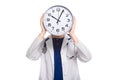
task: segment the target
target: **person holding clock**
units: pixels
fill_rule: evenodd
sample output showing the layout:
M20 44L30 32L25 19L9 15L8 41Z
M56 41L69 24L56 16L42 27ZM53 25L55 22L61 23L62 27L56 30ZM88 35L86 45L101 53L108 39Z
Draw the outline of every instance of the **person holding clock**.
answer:
M55 32L53 32L54 34L52 34L46 38L44 38L44 36L46 32L47 29L45 29L46 23L47 23L47 27L51 25L52 27L52 24L49 24L49 22L44 22L44 20L48 20L49 21L51 19L45 18L45 15L47 14L43 14L43 16L41 18L40 23L41 29L42 29L40 33L35 39L27 51L27 53L26 55L29 59L34 60L39 60L37 59L41 58L41 70L39 78L39 80L80 80L78 67L77 63L77 59L78 59L83 62L89 62L87 61L91 60L91 55L89 51L85 46L77 37L74 32L75 31L76 23L75 17L73 17L73 23L70 30L66 34L62 35L61 34L61 33L56 32L58 35L54 35L55 33ZM62 8L61 12L57 18L51 14L48 13L48 17L49 16L53 19L56 24L56 26L59 25L61 25L62 19L60 19L64 11ZM56 8L57 11L60 11L58 10L60 9ZM53 12L54 12L53 8L52 11ZM69 21L67 18L67 22ZM57 31L57 30L58 29L54 30ZM71 21L71 18L70 19ZM51 29L52 31L52 28Z

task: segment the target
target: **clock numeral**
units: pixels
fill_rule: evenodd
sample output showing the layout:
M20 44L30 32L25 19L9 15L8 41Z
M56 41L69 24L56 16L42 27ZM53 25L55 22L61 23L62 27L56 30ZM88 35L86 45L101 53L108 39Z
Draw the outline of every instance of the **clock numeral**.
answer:
M58 8L55 10L59 12L60 10L60 8Z
M48 27L51 27L51 23L48 23Z
M70 16L68 15L70 14L66 14L66 17Z
M70 19L67 19L67 22L70 22Z
M50 21L50 18L47 18L47 21Z
M68 27L68 24L66 24L65 27Z
M52 13L56 12L54 11L56 10L52 10Z
M65 27L60 28L62 29L63 32L65 29Z
M59 32L59 29L56 29L56 32Z
M51 13L48 13L48 16L51 16Z
M54 27L52 27L52 30L54 30Z

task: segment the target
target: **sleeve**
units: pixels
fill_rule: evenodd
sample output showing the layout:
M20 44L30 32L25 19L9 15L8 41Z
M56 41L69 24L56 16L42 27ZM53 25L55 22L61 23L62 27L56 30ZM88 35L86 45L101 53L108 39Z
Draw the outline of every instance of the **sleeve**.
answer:
M31 60L38 60L39 58L42 54L42 50L44 43L43 45L44 39L41 40L37 37L39 36L37 36L28 49L26 53L26 57Z
M79 40L79 42L77 43L75 43L75 51L77 54L78 59L83 62L89 62L87 61L91 60L91 53L90 52L84 44Z

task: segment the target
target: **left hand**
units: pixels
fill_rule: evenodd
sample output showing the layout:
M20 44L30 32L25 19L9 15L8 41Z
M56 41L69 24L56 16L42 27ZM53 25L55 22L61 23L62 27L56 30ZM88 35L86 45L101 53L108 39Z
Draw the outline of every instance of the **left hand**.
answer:
M73 17L73 24L72 28L69 32L70 35L74 42L74 43L78 43L78 39L74 33L76 24L76 20L74 16Z
M70 35L73 35L75 30L76 22L76 20L74 16L73 17L73 24L71 30L69 31Z

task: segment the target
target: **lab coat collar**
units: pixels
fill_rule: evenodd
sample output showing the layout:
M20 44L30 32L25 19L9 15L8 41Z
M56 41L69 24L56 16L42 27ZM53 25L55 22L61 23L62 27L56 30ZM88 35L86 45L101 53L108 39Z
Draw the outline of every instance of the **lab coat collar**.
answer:
M66 45L67 45L69 41L71 38L69 35L70 34L66 34L64 37L62 45L61 49L62 48ZM46 43L47 46L52 47L53 47L52 36L53 35L49 35L48 38L49 38L47 42Z

